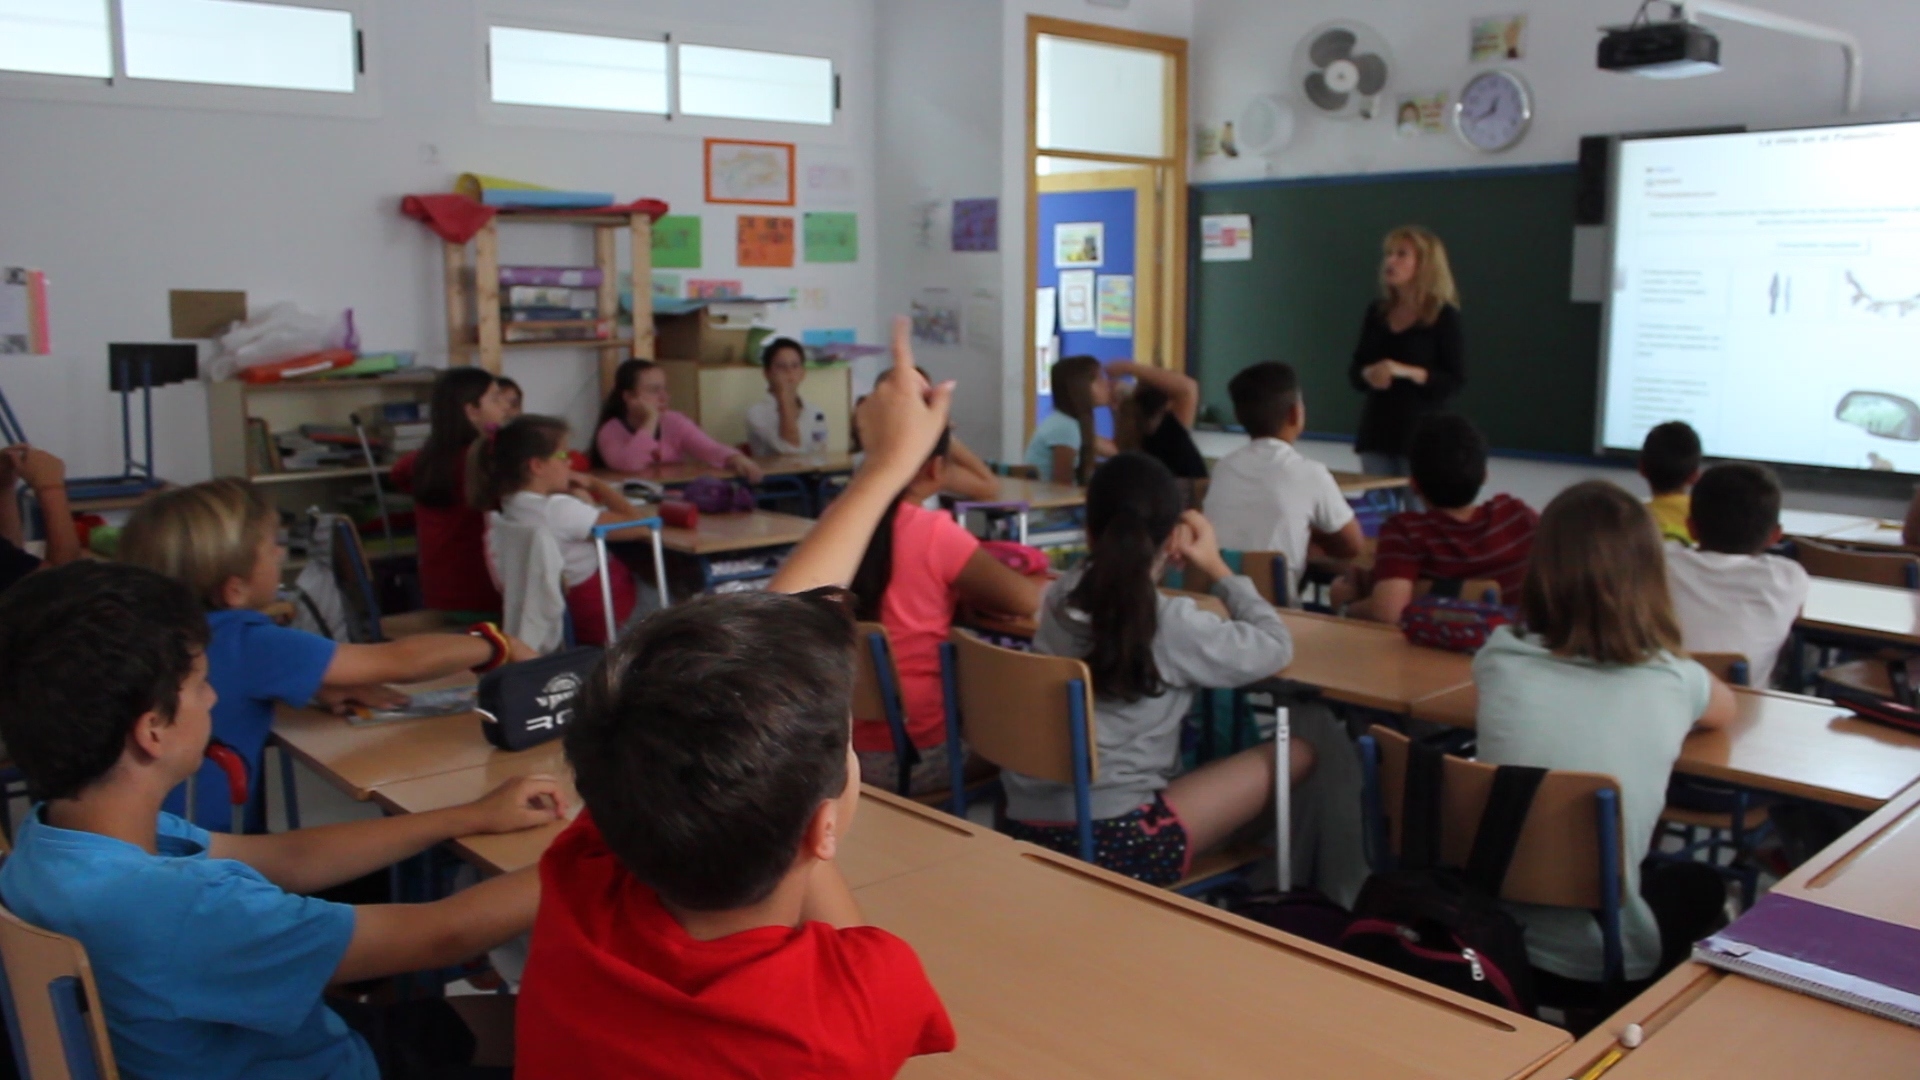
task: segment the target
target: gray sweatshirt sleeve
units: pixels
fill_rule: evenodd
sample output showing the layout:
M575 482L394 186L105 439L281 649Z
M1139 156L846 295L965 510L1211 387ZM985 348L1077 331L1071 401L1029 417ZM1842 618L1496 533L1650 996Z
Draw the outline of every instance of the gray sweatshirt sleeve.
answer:
M1292 647L1289 633L1274 608L1261 597L1248 577L1236 575L1214 583L1212 593L1226 604L1230 617L1224 620L1185 598L1163 599L1160 610L1161 625L1155 640L1155 660L1162 676L1171 686L1234 688L1274 675L1291 663Z

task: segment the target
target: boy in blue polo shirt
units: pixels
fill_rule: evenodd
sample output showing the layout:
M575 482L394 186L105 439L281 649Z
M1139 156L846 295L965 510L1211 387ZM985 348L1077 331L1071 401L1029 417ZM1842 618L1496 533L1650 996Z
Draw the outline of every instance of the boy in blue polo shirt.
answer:
M0 597L0 731L36 802L0 872L0 900L28 923L76 938L90 955L120 1072L147 1080L261 1077L366 1079L472 1066L481 1030L499 1034L501 998L474 999L497 1011L479 1027L443 999L391 1009L321 1000L327 987L458 963L530 929L538 902L538 880L532 869L496 878L433 904L352 907L303 896L374 871L446 839L534 827L559 816L558 784L545 776L512 781L478 802L441 811L258 836L212 835L160 809L165 796L199 767L209 740L216 694L207 681L208 621L186 585L128 565L83 562L33 575Z
M340 644L329 638L276 624L261 611L274 601L280 583L284 551L278 543L278 512L245 480L221 479L158 493L140 505L122 532L118 557L185 583L201 601L212 634L206 650L211 682L220 699L213 712L214 736L241 754L257 784L276 703L379 706L404 704L406 697L382 684L425 681L471 668L477 671L538 655L488 623L467 634L423 634L376 644ZM223 776L210 764L200 775L196 806L185 811L183 794L172 796L165 808L221 829L231 820ZM264 801L254 799L248 831L264 831Z

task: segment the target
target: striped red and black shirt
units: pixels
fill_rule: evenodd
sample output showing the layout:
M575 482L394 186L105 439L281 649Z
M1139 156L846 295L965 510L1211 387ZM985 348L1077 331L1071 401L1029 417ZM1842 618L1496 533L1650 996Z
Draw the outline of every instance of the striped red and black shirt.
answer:
M1387 520L1379 531L1374 566L1375 579L1490 579L1498 582L1505 597L1517 598L1525 576L1538 514L1523 502L1503 493L1478 506L1468 520L1460 521L1439 510L1400 513Z

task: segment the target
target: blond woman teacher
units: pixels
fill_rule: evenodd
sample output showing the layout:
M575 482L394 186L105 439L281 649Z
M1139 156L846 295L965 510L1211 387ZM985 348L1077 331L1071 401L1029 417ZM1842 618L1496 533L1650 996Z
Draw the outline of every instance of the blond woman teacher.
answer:
M1406 448L1415 428L1424 416L1444 410L1447 402L1465 385L1466 375L1458 296L1443 242L1427 228L1404 225L1385 237L1379 297L1369 305L1350 367L1350 382L1366 396L1354 446L1365 472L1372 475L1407 476Z

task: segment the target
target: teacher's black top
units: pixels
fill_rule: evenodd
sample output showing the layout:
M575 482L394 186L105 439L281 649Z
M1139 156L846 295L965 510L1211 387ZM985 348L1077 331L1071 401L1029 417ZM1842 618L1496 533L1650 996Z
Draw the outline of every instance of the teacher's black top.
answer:
M1454 305L1446 305L1431 325L1415 324L1396 334L1389 326L1381 304L1369 305L1348 373L1353 387L1367 393L1355 441L1355 451L1404 454L1414 428L1422 416L1441 411L1447 401L1465 385L1466 376L1460 314ZM1424 386L1398 378L1386 390L1373 390L1362 377L1362 369L1384 358L1425 369L1430 373Z

